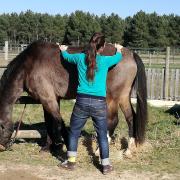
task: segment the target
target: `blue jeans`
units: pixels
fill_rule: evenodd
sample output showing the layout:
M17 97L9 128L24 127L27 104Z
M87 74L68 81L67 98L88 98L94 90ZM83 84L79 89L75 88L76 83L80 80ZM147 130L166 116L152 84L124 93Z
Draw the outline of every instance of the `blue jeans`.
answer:
M76 156L77 149L78 143L78 139L80 135L81 131L87 120L87 118L91 117L92 118L94 127L96 131L100 150L100 156L102 160L105 159L109 158L109 146L107 136L107 110L106 99L104 98L99 98L91 96L83 97L79 95L78 95L76 99L76 101L72 114L70 122L69 146L68 148L69 156Z

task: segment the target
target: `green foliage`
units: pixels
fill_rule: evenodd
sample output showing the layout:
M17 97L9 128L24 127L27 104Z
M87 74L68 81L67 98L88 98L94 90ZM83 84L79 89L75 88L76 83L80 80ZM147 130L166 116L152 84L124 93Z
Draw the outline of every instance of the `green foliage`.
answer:
M90 38L94 32L101 31L100 25L98 23L94 15L88 14L90 13L85 13L81 11L76 11L76 12L71 14L67 23L67 27L66 36L69 42L73 43L74 44L83 44L89 41Z
M9 25L8 16L7 16L4 14L0 16L0 42L7 40L8 40L8 29Z
M165 17L167 18L169 23L168 30L168 36L170 45L176 46L180 46L180 32L179 34L180 30L180 16L176 16L172 14L173 15L167 16Z
M161 47L165 47L169 45L169 40L167 36L168 32L168 19L164 16L159 16L155 13L154 13L149 16L149 23L148 21L149 27L149 33L150 37L149 46L152 47L157 47L157 46Z
M18 44L25 43L29 44L31 42L35 40L41 39L47 41L53 42L57 42L69 44L82 45L88 42L93 33L96 32L101 31L105 34L107 42L124 44L125 46L129 46L139 48L161 47L172 46L180 46L180 16L175 15L173 14L160 16L154 12L155 13L147 14L142 11L140 11L132 17L127 17L126 19L122 19L118 15L113 13L108 16L105 14L101 15L100 17L89 13L90 12L76 11L68 15L63 16L59 14L55 15L55 16L47 14L35 13L28 9L26 12L6 14L0 14L0 43L2 44L6 40L10 41L11 44Z
M124 25L124 21L117 15L113 13L108 17L107 18L105 14L100 17L99 20L102 30L102 31L105 35L106 37L106 41L108 42L115 43L119 43L123 44Z
M147 22L148 18L144 11L140 11L131 19L129 19L129 26L128 24L127 29L125 35L125 41L127 38L126 45L133 47L148 47L149 34L148 29L149 31L148 20Z

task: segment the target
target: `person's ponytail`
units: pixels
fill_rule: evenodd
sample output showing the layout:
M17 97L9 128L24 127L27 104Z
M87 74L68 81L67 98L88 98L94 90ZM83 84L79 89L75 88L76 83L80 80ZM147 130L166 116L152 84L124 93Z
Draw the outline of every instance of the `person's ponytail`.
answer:
M94 79L95 72L96 68L96 48L94 43L90 43L88 48L86 52L87 58L86 56L86 61L87 69L86 76L89 81L93 81Z
M89 42L89 46L86 51L86 61L87 69L86 76L89 81L93 81L94 80L95 72L97 69L96 60L96 56L97 52L100 48L104 46L105 42L105 38L103 34L98 32L96 33L94 33Z

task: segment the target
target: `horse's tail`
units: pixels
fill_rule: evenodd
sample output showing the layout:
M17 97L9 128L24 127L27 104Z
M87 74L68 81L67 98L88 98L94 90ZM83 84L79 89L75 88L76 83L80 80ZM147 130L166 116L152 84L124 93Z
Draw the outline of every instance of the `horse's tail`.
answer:
M136 114L134 119L134 123L133 127L134 135L136 142L140 144L144 142L145 137L145 133L147 122L147 90L146 79L145 68L143 63L140 57L135 53L133 53L134 58L137 65L137 72L135 80L134 85L136 89L137 97Z

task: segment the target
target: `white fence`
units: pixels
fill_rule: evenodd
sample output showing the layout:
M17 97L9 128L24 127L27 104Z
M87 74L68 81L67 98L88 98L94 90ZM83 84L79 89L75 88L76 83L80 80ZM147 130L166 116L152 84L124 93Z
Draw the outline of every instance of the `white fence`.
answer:
M169 85L167 89L167 96L166 93L166 86L165 71L165 67L164 69L160 69L154 68L153 69L149 68L147 70L146 68L147 84L147 90L148 88L147 96L148 94L148 99L159 99L176 100L180 100L180 69L170 69L169 72L169 78L168 76Z

